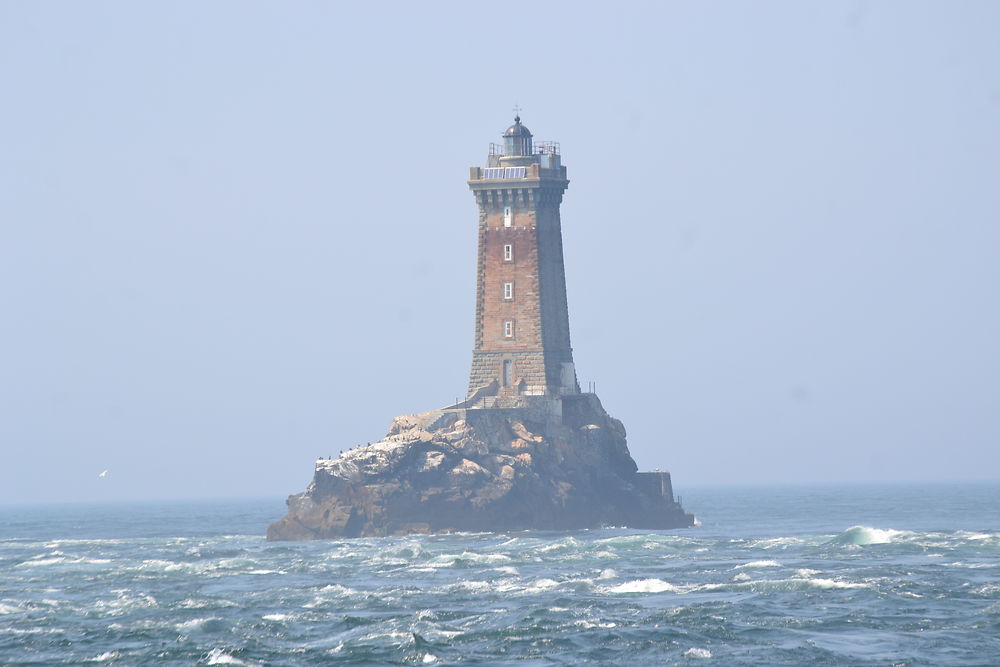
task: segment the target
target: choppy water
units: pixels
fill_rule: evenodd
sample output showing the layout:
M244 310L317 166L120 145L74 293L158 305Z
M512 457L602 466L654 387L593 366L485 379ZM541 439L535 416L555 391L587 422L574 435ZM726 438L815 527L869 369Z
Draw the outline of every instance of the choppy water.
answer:
M409 537L304 543L267 543L262 537L267 523L283 514L282 500L159 504L0 508L0 664L230 664L539 664L1000 665L1000 484L966 486L748 489L699 489L686 495L685 505L702 520L702 527L673 531L606 530Z

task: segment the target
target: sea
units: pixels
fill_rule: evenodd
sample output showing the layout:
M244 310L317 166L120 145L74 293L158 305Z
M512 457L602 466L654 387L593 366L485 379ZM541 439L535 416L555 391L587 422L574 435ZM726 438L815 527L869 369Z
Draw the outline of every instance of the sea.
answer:
M1000 483L970 484L844 485L687 489L682 500L701 525L675 530L608 529L454 534L304 542L266 542L265 527L285 513L282 498L0 507L0 665L403 665L422 664L549 665L1000 665Z

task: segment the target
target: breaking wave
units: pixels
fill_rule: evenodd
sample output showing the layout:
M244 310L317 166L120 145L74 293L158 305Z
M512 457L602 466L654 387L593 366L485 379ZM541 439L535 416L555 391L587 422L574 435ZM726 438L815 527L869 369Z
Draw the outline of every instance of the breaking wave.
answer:
M899 539L900 537L911 534L903 531L893 530L886 530L865 526L853 526L835 537L830 541L837 544L860 546L866 546L878 544L889 544Z

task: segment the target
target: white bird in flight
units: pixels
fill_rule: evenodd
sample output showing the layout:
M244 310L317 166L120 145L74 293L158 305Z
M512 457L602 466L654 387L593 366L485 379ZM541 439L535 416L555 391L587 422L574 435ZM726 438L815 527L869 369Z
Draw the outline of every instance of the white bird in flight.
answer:
M100 478L104 478L107 476L108 472L108 470L105 470L98 474L99 479Z

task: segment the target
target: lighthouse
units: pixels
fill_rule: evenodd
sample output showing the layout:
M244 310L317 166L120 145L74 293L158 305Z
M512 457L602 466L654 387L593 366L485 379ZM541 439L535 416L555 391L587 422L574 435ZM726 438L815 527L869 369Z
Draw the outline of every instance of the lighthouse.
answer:
M317 459L314 478L306 492L288 497L289 515L268 527L268 539L310 539L464 531L554 530L609 526L662 529L692 526L695 519L674 500L670 472L640 472L629 452L624 425L605 411L596 393L581 393L575 373L570 338L559 206L569 183L557 143L536 141L517 116L499 144L491 144L486 167L471 167L469 184L478 205L478 251L474 345L468 397L462 401L438 409L395 417L383 440L350 449L336 459Z
M474 347L469 386L469 403L489 407L517 407L533 400L527 397L558 398L579 393L571 348L559 205L569 183L557 142L536 142L518 115L502 135L503 144L491 144L486 167L472 166L468 183L478 205L478 250Z

